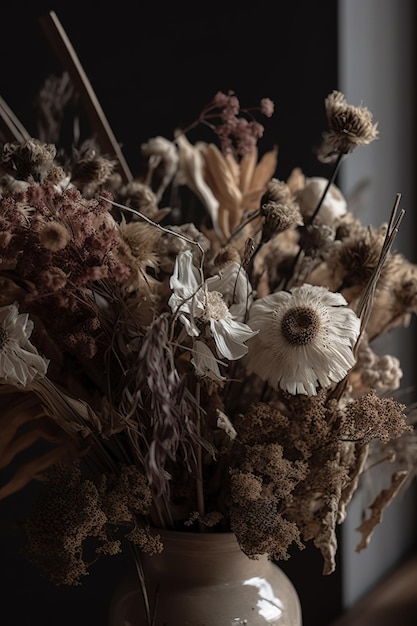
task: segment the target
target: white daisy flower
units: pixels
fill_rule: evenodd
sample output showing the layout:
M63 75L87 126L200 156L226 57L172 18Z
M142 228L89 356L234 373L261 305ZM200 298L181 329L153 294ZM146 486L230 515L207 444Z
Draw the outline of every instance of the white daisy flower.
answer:
M28 314L19 314L17 304L0 307L0 383L26 387L36 378L44 377L50 361L40 356L36 348L30 343L29 338L33 329L33 323L29 318Z
M252 295L253 291L246 272L242 266L235 261L231 261L224 269L220 271L218 275L211 277L206 280L206 284L210 292L214 290L220 292L229 308L230 312L235 319L242 321L245 319L247 311L253 299Z
M200 336L201 322L209 332L215 342L218 353L229 360L236 360L247 354L248 349L244 342L256 335L258 331L254 331L246 324L235 319L223 298L223 294L218 291L210 291L210 285L205 281L201 284L199 272L193 264L193 259L191 251L187 250L182 252L177 256L173 274L170 280L170 285L173 291L168 303L174 313L178 312L181 320L190 336Z
M292 394L316 395L318 387L326 388L343 379L356 362L352 349L359 335L360 329L360 320L340 293L333 293L324 287L305 284L290 290L274 293L254 302L250 310L248 322L252 329L259 331L259 335L249 342L248 370L258 375L276 389L280 388Z

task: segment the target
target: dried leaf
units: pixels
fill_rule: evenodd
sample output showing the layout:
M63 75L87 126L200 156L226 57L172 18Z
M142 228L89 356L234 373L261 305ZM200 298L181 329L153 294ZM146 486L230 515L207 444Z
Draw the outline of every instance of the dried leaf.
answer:
M219 203L206 181L203 173L205 161L201 149L191 144L183 134L179 134L176 139L179 151L180 165L180 170L184 178L181 182L186 184L197 196L206 208L212 221L214 230L221 235L223 234L219 232L218 221L218 217Z
M5 386L0 386L0 394L3 406L0 418L1 429L0 434L0 469L6 468L22 452L30 449L33 444L41 439L54 444L61 443L45 454L22 464L12 477L0 490L0 500L3 499L21 489L34 479L38 477L40 472L46 469L65 456L68 458L73 445L69 442L62 443L62 437L57 434L58 426L54 419L46 415L39 399L31 392L23 393Z
M26 447L23 439L20 444L15 441L19 428L24 425L32 421L38 421L40 417L45 415L40 406L38 399L30 393L24 394L17 392L9 392L7 388L3 386L1 395L4 408L3 407L0 419L1 428L0 433L0 468L6 467L18 452L32 444L27 441ZM44 431L40 430L37 423L37 429L39 433Z
M358 486L359 478L364 470L369 451L369 445L365 445L363 446L357 446L357 451L355 458L354 464L351 466L349 474L350 481L346 487L342 491L339 503L338 523L340 524L345 520L347 511L346 508L353 496Z
M300 189L304 188L305 184L305 176L300 168L294 168L290 174L286 182L290 189L293 195Z
M69 444L66 443L51 450L45 454L37 458L33 459L21 466L11 479L4 486L0 488L0 501L20 490L32 481L32 480L39 479L42 472L64 458L68 456L69 450Z
M323 566L322 575L328 575L334 572L336 568L336 562L335 558L338 546L335 529L336 525L339 499L336 494L332 494L332 496L328 498L325 506L325 510L315 517L314 521L307 525L303 532L304 538L307 542L312 539L315 546L319 549L323 559Z
M382 521L385 508L390 504L398 492L402 484L408 476L408 471L400 471L393 474L390 487L381 491L381 492L370 506L371 512L370 517L364 520L356 530L362 534L362 539L356 548L356 552L359 552L367 547L369 543L375 527Z
M215 144L208 144L204 153L206 164L206 179L214 194L221 203L231 211L235 210L240 206L242 195L235 181L232 173L225 158Z
M0 454L0 469L4 468L21 452L27 449L39 439L44 439L51 442L57 442L61 439L51 434L45 429L37 428L36 429L27 431L11 440L5 449L3 449Z
M242 202L242 206L244 210L249 211L253 211L260 208L261 199L265 191L265 188L252 188L243 195Z
M249 154L245 154L242 158L240 164L240 177L239 184L240 190L244 193L253 188L253 179L258 159L258 151L255 147Z
M231 175L232 175L236 185L238 188L240 185L240 178L241 174L240 171L240 166L239 164L231 153L229 153L224 156L224 159L226 163L230 170Z
M263 189L267 183L274 175L276 171L277 163L278 151L278 147L275 148L265 153L259 161L255 168L255 170L251 182L251 188L259 188Z
M335 559L338 546L335 529L335 524L337 503L334 503L333 511L329 511L326 517L323 521L320 532L314 540L314 544L320 551L324 562L322 572L323 575L329 575L335 571L336 567L336 559Z
M230 223L229 218L229 211L222 205L220 205L219 208L219 221L218 219L219 226L226 239L229 239L231 235Z
M33 381L33 388L44 403L46 413L61 427L64 432L76 438L80 435L86 437L91 434L90 425L96 432L100 433L102 429L101 421L88 404L88 403L80 399L73 398L55 387L53 383L46 378Z

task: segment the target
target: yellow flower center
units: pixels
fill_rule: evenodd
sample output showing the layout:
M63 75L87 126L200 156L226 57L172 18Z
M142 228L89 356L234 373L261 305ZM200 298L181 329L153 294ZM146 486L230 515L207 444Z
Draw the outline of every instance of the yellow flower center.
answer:
M227 315L229 311L228 307L224 301L221 293L214 291L205 294L205 309L204 313L202 317L203 321L208 322L211 320L217 320L224 319Z
M282 334L287 341L294 345L305 345L311 343L317 335L320 328L320 319L316 311L309 307L303 307L299 306L291 309L285 314L282 320L281 329Z

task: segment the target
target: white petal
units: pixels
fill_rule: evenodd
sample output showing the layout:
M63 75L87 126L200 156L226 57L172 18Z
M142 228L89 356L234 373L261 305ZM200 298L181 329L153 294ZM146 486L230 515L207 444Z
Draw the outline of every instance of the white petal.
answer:
M210 325L213 337L217 348L220 354L229 360L237 360L243 357L248 351L248 347L243 343L258 333L253 331L248 325L231 319L211 320Z
M209 213L215 232L222 238L223 234L218 224L218 215L219 203L204 178L204 170L205 164L204 157L199 147L193 146L187 139L184 134L180 133L176 139L179 150L179 166L178 179L181 184L186 184L201 200Z
M237 432L230 420L225 413L218 409L216 411L218 415L217 424L218 427L225 431L228 436L233 440L237 437Z
M242 315L241 322L247 310L252 301L252 288L245 270L239 263L233 261L226 266L218 275L208 278L206 282L207 286L210 291L219 291L223 296L230 309L234 305L233 316Z
M191 361L195 368L197 375L203 378L207 377L222 382L227 379L221 375L218 363L218 361L208 346L204 342L196 340L193 344L193 353L194 355Z
M199 273L193 262L193 256L190 250L186 250L180 252L177 256L174 267L173 273L170 279L170 286L172 290L185 299L189 297L198 290L200 283Z
M38 352L36 348L29 340L33 327L33 323L29 318L28 314L19 314L17 304L0 307L0 325L4 330L6 337L4 343L0 347L0 383L4 383L13 385L26 387L36 378L45 377L48 367L49 361L41 356Z

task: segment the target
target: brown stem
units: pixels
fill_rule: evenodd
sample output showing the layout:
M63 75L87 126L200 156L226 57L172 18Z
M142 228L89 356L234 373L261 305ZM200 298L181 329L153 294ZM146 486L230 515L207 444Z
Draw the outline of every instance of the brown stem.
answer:
M124 182L129 183L133 177L125 158L89 80L71 43L63 27L54 11L50 11L46 16L40 18L41 25L49 41L70 77L72 82L80 97L102 150L107 153L114 154L117 159Z
M309 225L313 223L318 214L330 187L334 183L335 179L343 158L345 156L344 153L339 153L334 167L331 175L326 186L316 207L311 217L305 225ZM292 270L293 270L286 280L285 284L283 286L284 290L288 288L290 279L293 275L298 262L302 252L301 245L293 261Z
M200 518L201 520L205 514L204 498L203 477L202 454L202 449L200 444L198 444L197 451L197 476L196 480L197 500L197 506ZM197 428L198 436L201 436L201 415L200 406L201 392L200 383L197 381L196 388L196 393L197 417ZM200 531L204 531L205 527L200 520Z

